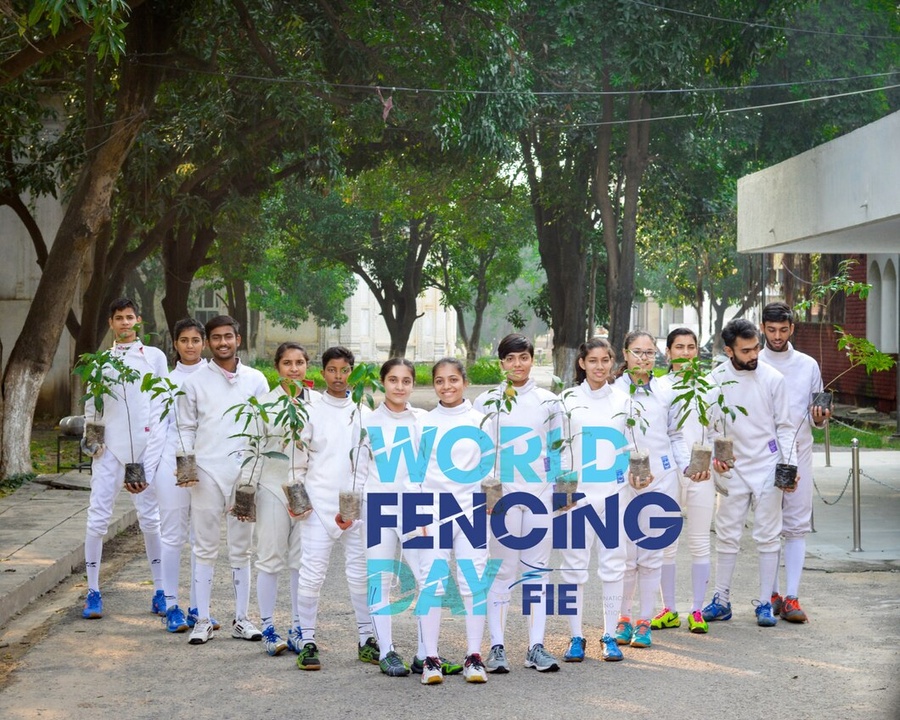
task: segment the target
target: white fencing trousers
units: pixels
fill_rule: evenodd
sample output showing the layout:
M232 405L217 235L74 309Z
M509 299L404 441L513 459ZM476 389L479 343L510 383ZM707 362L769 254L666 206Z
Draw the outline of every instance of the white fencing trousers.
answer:
M366 594L367 584L365 545L362 528L358 526L343 532L337 539L330 536L315 510L310 517L300 521L301 537L301 556L298 586L298 595L318 599L327 572L332 549L335 543L340 542L343 547L345 558L345 573L351 594Z
M222 518L231 500L224 496L218 484L200 468L198 468L199 483L191 488L191 521L193 540L193 553L199 564L214 565L219 553ZM228 512L226 519L228 550L231 567L249 567L252 551L253 523L242 522Z
M717 553L739 553L741 536L746 518L751 509L751 491L747 484L735 477L728 485L729 495L720 496L716 516ZM754 515L752 536L759 552L777 552L780 547L780 535L782 528L782 491L773 486L771 479L764 484L758 498L758 502Z
M798 458L798 480L796 490L791 493L783 493L782 508L783 525L782 534L786 539L796 539L805 537L812 529L813 472L812 453L812 444L799 447Z
M114 505L119 494L124 488L124 478L125 468L108 448L102 455L92 460L90 502L87 515L87 534L96 537L106 536ZM160 532L160 517L155 484L150 484L142 493L130 495L136 510L141 531L146 534L156 534Z
M189 540L191 494L189 488L176 486L174 456L164 454L161 458L154 479L160 514L160 530L162 542L166 546L182 548Z
M279 573L285 569L299 570L301 562L301 521L291 517L282 498L277 497L272 489L259 485L256 492L256 546L257 558L255 565L257 570L273 574Z

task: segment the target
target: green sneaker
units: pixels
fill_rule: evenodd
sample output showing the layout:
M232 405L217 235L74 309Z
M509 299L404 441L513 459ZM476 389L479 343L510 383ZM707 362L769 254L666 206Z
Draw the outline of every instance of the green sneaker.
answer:
M688 617L688 623L690 632L696 634L706 634L709 630L708 622L704 619L700 610L694 610Z
M379 665L382 672L390 677L404 677L409 675L410 671L399 655L394 651L389 651L384 658L379 661Z
M315 671L320 670L321 665L319 659L317 646L312 642L306 642L298 654L296 663L299 669Z
M460 664L453 663L442 657L440 657L440 668L442 672L442 675L455 675L461 673L464 667ZM416 656L410 666L411 673L422 674L424 667L424 660L423 660Z
M667 606L651 620L651 628L656 629L677 628L681 626L681 620L678 613L671 611Z
M358 646L358 657L361 662L379 665L380 663L379 659L380 653L380 649L377 642L374 637L369 637L364 644Z

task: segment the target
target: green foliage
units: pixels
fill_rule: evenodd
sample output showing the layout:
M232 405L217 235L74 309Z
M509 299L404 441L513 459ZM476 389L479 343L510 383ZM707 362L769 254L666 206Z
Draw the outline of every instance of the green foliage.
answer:
M62 28L70 26L75 22L82 21L92 29L89 49L101 61L108 53L116 62L125 51L124 33L130 8L124 0L38 0L33 0L27 15L18 16L19 34L23 37L27 35L33 37L38 33L48 30L53 37L57 36Z
M468 368L467 373L470 383L478 385L490 385L498 383L504 380L505 376L498 360L493 358L484 357L478 359L473 365Z
M229 436L229 438L240 438L244 440L246 447L249 451L243 459L241 465L243 467L252 462L251 477L255 474L257 465L262 457L267 457L275 459L286 459L285 453L263 450L269 438L266 425L274 419L277 408L276 403L262 403L253 395L245 401L234 405L225 411L225 415L232 415L235 423L239 426L240 431ZM244 452L241 450L230 453Z
M711 408L710 397L717 386L709 380L710 363L702 360L698 357L692 358L676 358L672 360L676 379L673 388L676 394L673 402L679 409L677 429L681 429L691 415L696 416L698 422L705 430L709 425L712 419L710 413Z
M72 372L79 378L85 391L81 399L82 403L92 398L97 416L103 416L105 397L118 397L114 388L118 387L122 389L122 398L125 398L124 387L128 384L138 382L141 378L139 372L125 363L123 359L113 354L112 348L94 353L83 353L79 358Z
M373 363L360 363L355 365L348 378L348 385L350 389L350 397L358 409L364 402L370 409L374 410L375 406L374 392L384 392L384 388L380 380L378 364Z
M274 425L282 429L282 441L285 447L290 446L291 450L291 456L283 455L285 459L291 459L291 472L294 473L293 460L295 450L304 446L302 439L302 433L308 420L308 413L307 404L301 400L303 388L302 384L296 381L292 381L285 387L285 394L278 397L273 403Z
M432 384L432 364L425 364L419 363L415 365L415 384L419 386L430 387Z
M186 394L178 386L167 377L161 377L148 372L143 377L141 384L141 392L150 393L152 400L162 397L163 410L158 421L163 421L171 411L173 415L182 452L186 451L180 431L180 425L178 421L177 404L177 398Z

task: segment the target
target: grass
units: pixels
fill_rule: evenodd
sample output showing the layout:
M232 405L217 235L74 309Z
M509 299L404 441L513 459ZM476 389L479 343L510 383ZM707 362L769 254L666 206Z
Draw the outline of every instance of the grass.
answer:
M896 426L871 428L849 427L845 425L832 422L830 428L830 442L832 447L851 447L852 438L858 438L860 447L872 449L900 449L900 440L890 438L896 430ZM816 444L824 444L824 430L813 429L813 439Z

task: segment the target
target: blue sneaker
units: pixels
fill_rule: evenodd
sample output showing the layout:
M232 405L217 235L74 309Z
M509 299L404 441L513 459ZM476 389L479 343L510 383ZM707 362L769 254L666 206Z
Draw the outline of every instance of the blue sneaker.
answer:
M563 658L564 662L583 662L585 655L586 640L582 637L572 637L568 648L565 653Z
M618 621L616 628L614 637L618 645L629 645L634 636L634 628L629 617L621 616Z
M262 639L267 654L271 656L275 656L280 654L289 647L287 643L275 630L273 625L268 625L262 632Z
M616 639L608 634L604 634L601 640L601 656L604 661L614 662L623 660L623 654L619 648Z
M187 616L187 623L189 628L193 628L199 618L197 608L189 608ZM221 627L219 622L211 616L209 620L213 630L219 630Z
M702 611L702 616L705 621L726 621L731 619L732 615L731 602L723 604L719 602L720 593L715 593L710 603Z
M163 590L157 590L154 595L151 602L151 613L159 616L166 617L167 611L165 595Z
M165 620L166 630L171 633L179 633L187 631L189 627L187 620L183 612L176 604L166 609L166 618Z
M772 606L770 602L764 603L759 603L759 601L755 601L756 607L757 624L761 627L771 627L777 625L777 618L773 615Z
M300 629L297 627L293 627L289 630L287 644L288 649L292 652L299 654L303 647L304 643Z
M103 610L101 594L99 591L89 589L85 601L82 614L83 618L88 619L98 619L103 617Z

